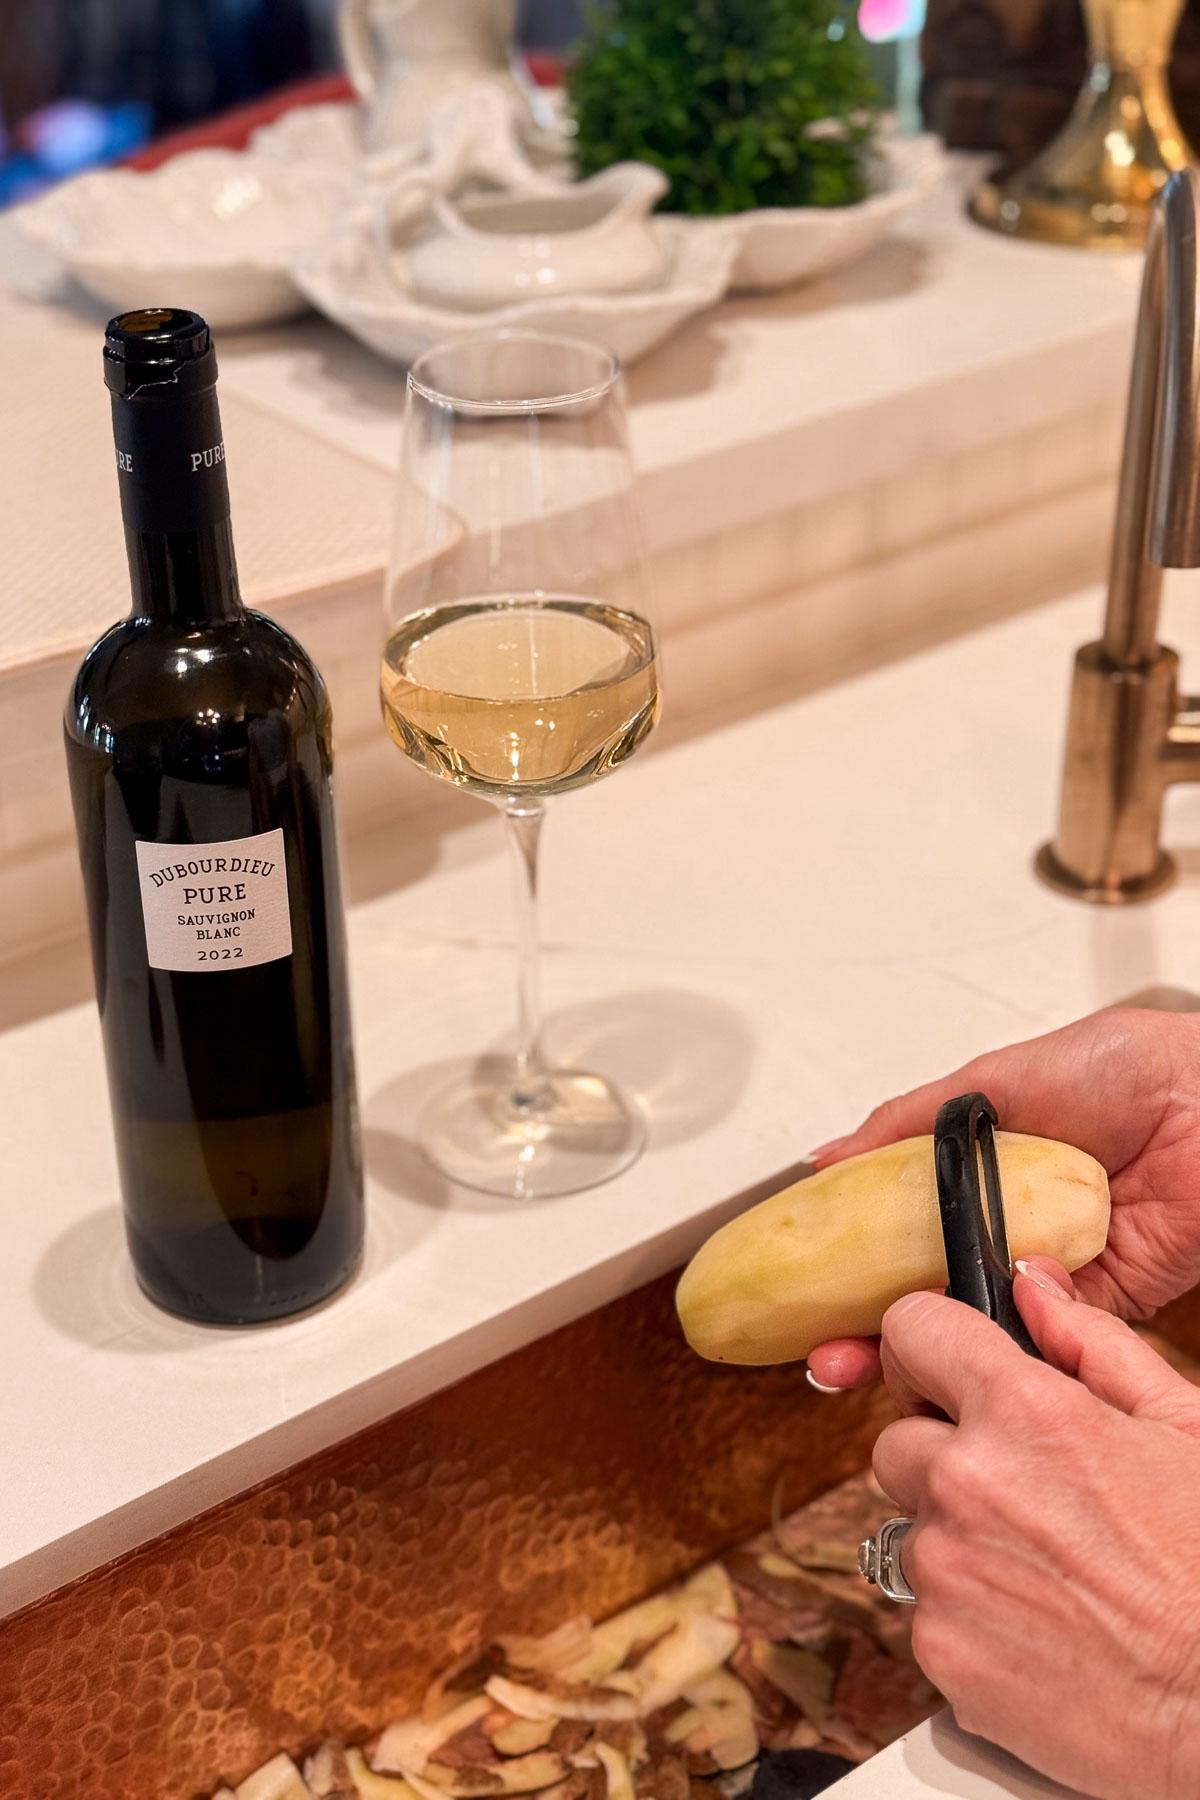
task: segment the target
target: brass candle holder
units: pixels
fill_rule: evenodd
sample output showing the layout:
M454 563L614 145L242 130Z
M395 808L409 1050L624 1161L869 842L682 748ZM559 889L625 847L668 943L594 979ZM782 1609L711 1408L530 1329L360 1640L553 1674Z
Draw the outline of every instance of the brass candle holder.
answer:
M993 174L976 190L969 203L970 215L980 224L1009 235L1088 248L1129 249L1144 245L1153 201L1170 175L1192 159L1166 85L1168 62L1183 0L1082 0L1088 40L1088 74L1067 123L1055 139L1023 170Z

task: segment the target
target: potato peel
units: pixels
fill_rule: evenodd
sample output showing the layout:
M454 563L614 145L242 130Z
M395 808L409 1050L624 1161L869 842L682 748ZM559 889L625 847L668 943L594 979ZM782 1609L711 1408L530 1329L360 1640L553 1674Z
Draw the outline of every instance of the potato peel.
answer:
M768 1643L757 1639L751 1646L752 1659L760 1672L818 1728L823 1728L827 1722L834 1684L834 1671L827 1661L814 1651L799 1646Z
M550 1674L563 1674L570 1665L586 1655L592 1645L594 1628L591 1619L585 1615L578 1615L551 1632L539 1637L511 1635L498 1638L498 1646L511 1670Z
M533 1720L522 1717L515 1717L490 1732L492 1742L498 1751L507 1756L523 1755L549 1744L558 1715L542 1720Z
M481 1720L491 1711L491 1703L485 1694L479 1694L459 1703L449 1712L434 1720L417 1717L400 1721L386 1728L376 1744L371 1760L374 1768L389 1771L409 1769L423 1770L429 1759L440 1746Z
M636 1800L632 1776L626 1759L615 1747L599 1742L596 1747L598 1758L605 1772L606 1784L606 1800Z
M898 1611L877 1605L850 1566L850 1551L878 1517L879 1494L865 1476L844 1485L786 1520L772 1507L773 1528L594 1630L581 1615L541 1637L510 1636L458 1657L428 1689L428 1709L391 1724L364 1751L330 1739L306 1759L302 1776L288 1755L276 1756L237 1788L222 1786L210 1800L519 1800L610 1800L633 1792L637 1800L714 1800L726 1774L741 1792L757 1752L793 1746L838 1750L859 1760L930 1712L937 1698L915 1671Z
M686 1615L675 1628L652 1648L634 1673L639 1709L643 1716L669 1704L680 1696L687 1685L713 1672L734 1652L740 1640L740 1632L735 1622L704 1613Z
M234 1790L235 1800L312 1800L311 1791L291 1757L280 1753L258 1769Z
M590 1648L582 1656L559 1671L563 1681L586 1683L599 1682L620 1668L635 1645L644 1642L652 1642L663 1636L679 1621L681 1603L678 1595L656 1595L617 1614L594 1629Z
M392 1775L382 1775L371 1769L359 1751L351 1749L347 1754L347 1764L358 1800L421 1800L418 1792L406 1779Z
M565 1719L592 1722L604 1720L632 1720L638 1716L638 1706L632 1697L615 1690L581 1688L573 1693L564 1685L563 1690L550 1693L497 1675L489 1680L486 1691L490 1698L523 1720L546 1720Z
M305 1762L304 1777L316 1800L360 1800L346 1749L338 1742L331 1740L321 1745Z
M561 1758L549 1752L536 1752L524 1757L511 1759L484 1769L449 1770L430 1765L419 1775L409 1768L402 1771L404 1777L415 1789L422 1800L487 1800L488 1796L528 1794L550 1787L562 1780L567 1771Z

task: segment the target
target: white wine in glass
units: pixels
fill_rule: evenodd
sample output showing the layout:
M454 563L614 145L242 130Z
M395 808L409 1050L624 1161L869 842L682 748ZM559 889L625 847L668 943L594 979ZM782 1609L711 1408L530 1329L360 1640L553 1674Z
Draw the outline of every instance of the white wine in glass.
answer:
M624 762L652 727L658 716L658 662L652 630L644 618L581 596L531 594L463 601L411 619L387 642L382 687L385 720L395 743L430 772L502 803L514 795L547 797L599 779Z
M541 1049L536 964L537 854L545 799L601 779L625 761L653 728L659 713L659 658L648 606L617 364L608 353L588 344L531 333L506 332L467 338L426 353L410 371L396 539L388 585L388 631L381 674L381 704L392 741L425 771L497 803L507 819L516 872L519 934L518 1037L510 1078L499 1083L479 1077L436 1097L418 1127L422 1145L438 1167L465 1185L524 1199L593 1186L630 1165L645 1141L641 1111L599 1073L548 1066Z

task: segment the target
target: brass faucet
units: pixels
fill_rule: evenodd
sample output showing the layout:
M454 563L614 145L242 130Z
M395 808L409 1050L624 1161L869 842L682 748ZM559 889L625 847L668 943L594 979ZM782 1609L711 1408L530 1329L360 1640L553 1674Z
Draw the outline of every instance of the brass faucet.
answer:
M1140 299L1102 638L1081 648L1075 659L1057 837L1039 851L1035 864L1041 877L1056 889L1092 902L1119 903L1148 898L1163 891L1176 877L1175 863L1159 842L1166 786L1200 779L1200 702L1178 695L1178 655L1156 641L1163 567L1200 568L1200 173L1189 168L1170 177L1156 205L1148 238Z

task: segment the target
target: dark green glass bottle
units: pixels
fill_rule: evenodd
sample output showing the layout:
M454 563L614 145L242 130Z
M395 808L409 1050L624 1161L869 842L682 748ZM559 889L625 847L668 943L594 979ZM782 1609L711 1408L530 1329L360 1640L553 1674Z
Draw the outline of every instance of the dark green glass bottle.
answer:
M363 1212L342 904L331 794L331 714L324 684L304 650L273 622L243 606L238 590L211 336L197 314L158 309L124 314L109 323L104 351L133 596L133 614L110 629L84 658L65 708L67 758L86 894L129 1246L141 1286L162 1307L191 1319L237 1325L277 1319L322 1301L351 1277L362 1251Z

